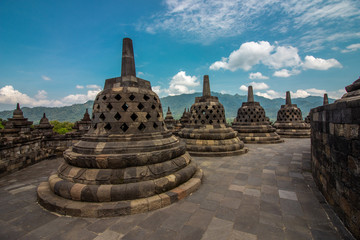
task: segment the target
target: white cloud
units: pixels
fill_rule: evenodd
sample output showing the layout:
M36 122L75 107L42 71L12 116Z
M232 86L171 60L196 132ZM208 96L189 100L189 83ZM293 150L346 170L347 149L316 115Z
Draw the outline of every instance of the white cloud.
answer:
M39 90L37 94L35 96L36 99L38 99L42 100L47 98L47 92L44 90Z
M298 49L294 47L290 46L277 46L276 49L275 53L270 55L269 57L263 59L262 61L265 65L270 66L275 69L277 69L285 67L293 67L298 66L301 64L301 60L299 55L298 54Z
M356 43L358 44L352 44L346 47L347 48L341 51L341 52L345 53L350 52L356 51L356 50L360 49L360 43Z
M275 71L273 75L273 76L277 77L281 77L285 78L289 77L293 75L296 75L300 73L300 70L296 69L290 70L286 69L282 69L278 71Z
M95 84L91 84L93 85L87 85L86 88L99 90L100 88L101 90L101 87Z
M247 42L242 44L239 49L234 51L230 54L228 58L222 58L222 60L214 63L210 66L210 70L218 70L222 68L227 70L234 71L238 69L242 69L246 71L250 70L253 66L260 63L260 61L269 57L274 48L269 42L265 41L261 41L259 42Z
M282 95L280 93L273 90L268 90L264 93L260 92L256 92L255 95L264 97L269 99L273 99L282 97Z
M250 79L268 79L270 78L261 74L263 73L259 72L255 72L257 73L250 73L249 76Z
M262 82L252 82L245 85L241 85L239 89L242 91L248 91L248 86L252 86L253 88L253 90L264 90L269 88L269 87L266 83Z
M342 68L342 66L337 60L332 58L330 59L314 58L316 57L310 56L306 56L305 59L305 61L303 65L303 68L306 69L323 70L327 70L331 68Z
M50 81L52 79L50 77L43 75L42 74L41 78L46 81Z
M299 89L295 92L290 91L292 99L293 98L304 98L310 96L310 95L307 91L300 89Z
M238 88L242 91L247 91L248 89L249 88L245 85L242 85Z
M97 94L101 89L92 90L88 90L86 94L72 94L64 97L58 100L54 99L48 99L47 92L44 90L39 90L35 96L31 97L26 94L22 93L14 88L13 86L9 85L0 88L0 103L5 104L14 104L19 103L23 106L35 107L38 106L56 107L75 104L76 103L83 103L89 100L94 100Z
M180 71L175 75L173 76L169 84L169 88L163 90L160 86L156 86L152 87L153 91L157 93L158 95L163 94L169 95L171 96L183 94L193 93L196 91L193 88L200 85L200 81L197 81L197 77L195 76L186 75L186 71Z
M81 85L76 85L76 88L79 89L83 89L85 87Z
M240 0L164 0L165 10L155 14L149 19L140 24L140 28L152 34L161 31L167 31L178 39L184 39L192 42L197 41L205 44L226 36L228 37L241 35L247 32L264 31L266 23L266 30L277 28L280 29L274 33L280 32L284 33L292 29L299 29L303 32L309 29L315 33L324 26L333 33L338 32L344 32L357 26L360 13L359 9L360 5L358 0L304 0L300 1L296 0L289 0L285 1L275 0L250 0L246 1ZM332 24L337 27L327 27ZM337 26L341 26L340 30Z
M137 76L141 77L139 76L144 76L144 73L140 71L137 73Z

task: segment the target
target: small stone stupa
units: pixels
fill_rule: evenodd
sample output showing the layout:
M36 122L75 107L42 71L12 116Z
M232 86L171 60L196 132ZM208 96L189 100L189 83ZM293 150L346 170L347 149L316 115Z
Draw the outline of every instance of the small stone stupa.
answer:
M79 121L76 121L74 126L73 128L82 133L85 133L90 129L91 125L91 120L88 111L88 109L86 109L86 110L83 117L84 118Z
M28 121L26 117L25 119L19 104L18 102L16 108L13 112L13 116L12 118L8 118L8 120L5 125L3 130L1 131L2 135L10 137L14 137L20 134L26 134L31 132L31 126L33 122L32 121Z
M189 125L187 126L179 132L179 136L185 140L187 148L190 154L197 156L224 156L242 154L248 151L243 142L237 137L238 133L231 128L226 126L226 121L224 108L216 96L211 96L210 91L209 77L205 74L204 78L203 89L203 96L195 98L195 102L191 107L190 112L191 116Z
M53 134L53 127L55 127L51 125L45 113L43 113L43 117L41 119L38 126L37 124L35 127L40 133L41 133L45 135L49 135Z
M61 214L85 217L99 217L125 215L149 211L163 207L187 196L196 190L201 184L202 172L186 151L186 146L166 129L164 122L161 104L159 98L156 93L152 91L150 82L136 77L132 39L124 38L123 43L121 77L107 79L103 90L99 92L94 102L93 111L92 126L79 142L64 152L64 161L58 169L56 174L50 176L48 182L41 183L37 190L39 203L47 209Z
M180 124L181 122L182 127L184 127L190 123L191 114L190 111L185 108L184 107L184 111L183 114L180 119Z
M298 108L296 104L292 104L291 101L290 93L288 90L286 93L286 104L281 106L281 107L277 114L277 120L274 124L276 131L281 137L296 138L303 138L310 137L310 125L306 123L302 120L302 111Z
M337 102L344 102L344 101L348 102L360 99L360 77L351 84L345 87L346 92L342 97L341 99L334 101Z
M168 107L168 112L167 110L166 116L164 120L165 123L167 128L170 130L174 129L176 122L177 121L173 118L172 113L170 109L170 107Z
M275 128L271 126L266 116L265 111L260 105L259 102L254 102L253 90L252 86L248 86L248 98L247 102L243 102L241 107L238 110L237 116L234 120L232 127L234 130L238 131L238 135L240 139L246 143L279 143L284 142L277 133Z

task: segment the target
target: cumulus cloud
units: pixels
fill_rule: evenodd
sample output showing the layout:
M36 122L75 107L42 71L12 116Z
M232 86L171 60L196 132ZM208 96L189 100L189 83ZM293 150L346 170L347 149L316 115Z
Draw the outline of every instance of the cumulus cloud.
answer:
M305 59L305 63L304 61L303 68L306 69L323 70L327 70L331 68L342 68L342 66L337 60L333 58L329 59L316 58L312 56L306 56Z
M273 75L273 76L277 77L281 77L286 78L300 73L300 70L296 69L290 70L286 69L282 69L278 71L275 71Z
M197 77L195 76L186 75L186 71L180 71L172 77L169 84L169 88L162 89L160 86L156 86L152 87L153 91L157 93L158 95L163 94L169 95L171 96L183 94L193 93L196 91L193 88L200 85L200 81L197 81Z
M299 89L295 92L290 91L292 99L293 98L304 98L310 96L310 95L307 91L300 89Z
M81 85L76 85L76 88L79 89L83 89L85 87Z
M359 49L360 49L360 43L356 43L358 44L352 44L346 47L347 48L341 51L342 52L344 53L356 51Z
M282 95L280 93L273 90L268 90L265 92L256 92L255 95L264 97L269 99L273 99L282 97Z
M243 91L247 91L248 90L248 86L252 86L253 88L253 90L264 90L269 88L269 87L266 83L262 82L252 82L245 85L241 85L239 89Z
M228 58L223 58L219 61L215 62L210 66L210 70L218 70L222 68L226 70L235 71L239 69L242 69L246 71L250 70L253 66L260 63L260 61L265 59L269 57L274 48L269 42L265 41L258 42L247 42L242 44L239 49L234 51L230 54Z
M50 77L43 75L42 74L41 78L46 81L50 81L52 79Z
M257 73L250 73L249 75L249 79L268 79L270 78L261 74L263 73L259 72L255 72Z
M26 94L21 92L10 85L6 85L0 89L0 103L5 104L14 104L19 103L23 106L35 107L38 106L56 107L74 104L77 103L83 103L89 100L93 100L101 89L88 90L86 94L71 94L60 99L48 99L47 92L44 90L39 90L35 96L31 97Z

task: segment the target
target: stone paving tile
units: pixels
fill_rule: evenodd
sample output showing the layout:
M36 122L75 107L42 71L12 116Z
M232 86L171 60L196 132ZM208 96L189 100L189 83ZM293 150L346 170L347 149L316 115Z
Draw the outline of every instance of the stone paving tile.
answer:
M243 240L272 239L342 239L337 231L340 225L334 226L324 209L329 209L313 181L310 170L310 139L286 139L285 143L264 145L248 144L249 152L241 156L215 158L209 157L200 157L194 158L204 171L204 180L200 189L184 199L165 208L147 213L103 219L85 219L59 216L48 212L39 206L36 202L36 186L43 181L57 168L62 159L46 160L7 176L0 178L0 239L109 239L147 239L184 239L188 240L213 239Z

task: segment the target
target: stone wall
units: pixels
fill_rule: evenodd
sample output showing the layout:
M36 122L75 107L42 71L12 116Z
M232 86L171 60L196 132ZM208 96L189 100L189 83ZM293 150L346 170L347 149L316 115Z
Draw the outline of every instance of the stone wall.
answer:
M63 151L79 140L80 140L81 136L78 132L73 132L66 135L55 134L48 136L37 134L31 134L23 135L9 139L5 138L0 138L0 176L16 171L25 167L33 164L45 159L61 155Z
M311 140L312 162L312 173L315 181L328 202L333 208L337 214L357 239L360 239L360 162L360 100L356 101L339 101L335 103L322 106L312 109L310 113L311 123Z

